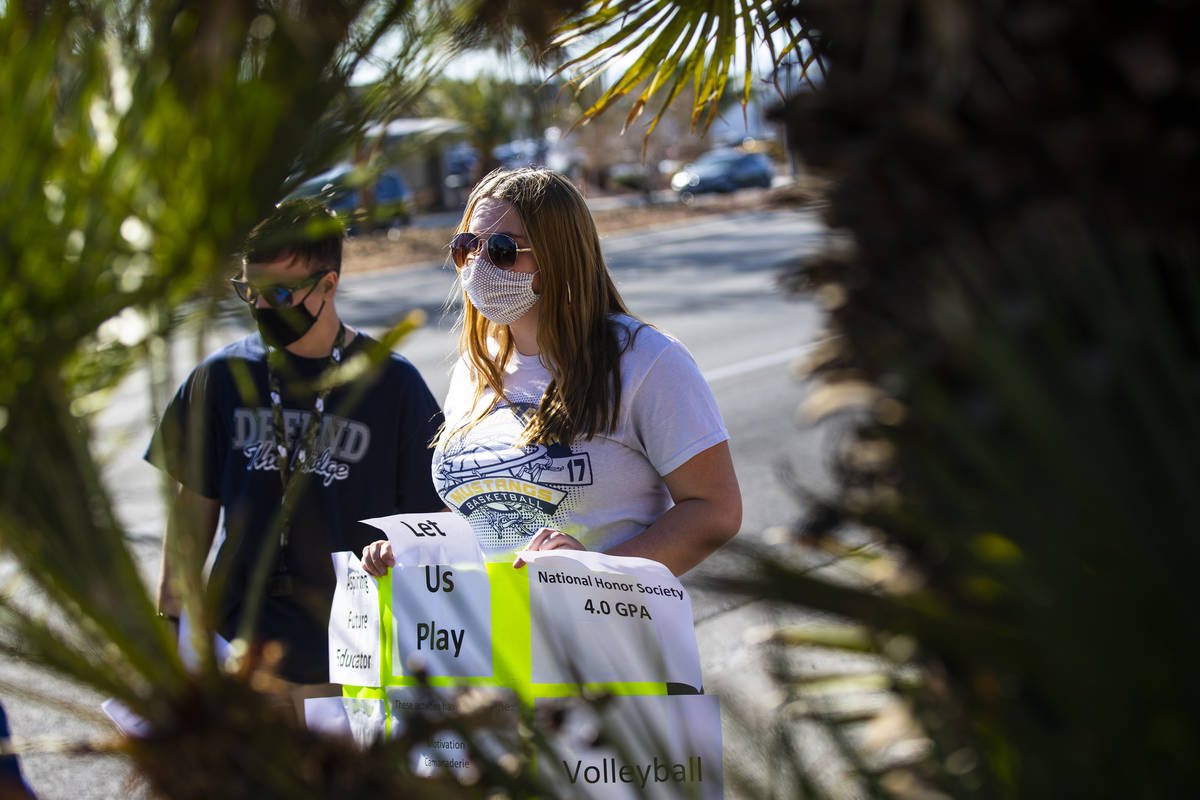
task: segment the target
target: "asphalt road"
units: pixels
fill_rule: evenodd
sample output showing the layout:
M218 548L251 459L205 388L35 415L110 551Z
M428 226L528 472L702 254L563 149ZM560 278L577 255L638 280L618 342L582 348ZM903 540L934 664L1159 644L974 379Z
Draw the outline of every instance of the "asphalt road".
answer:
M784 262L822 247L824 232L814 216L787 209L700 218L686 224L616 235L605 240L605 252L618 285L633 313L675 335L688 346L712 387L725 418L744 501L743 527L737 541L769 542L772 527L794 521L801 509L783 477L786 471L820 482L831 430L803 426L795 417L802 390L787 368L821 338L821 314L812 301L783 295L776 282ZM445 306L453 285L453 272L438 264L346 277L338 300L342 318L377 335L413 308L424 311L428 323L397 347L422 370L436 397L444 396L454 349L453 310ZM145 375L135 375L116 391L111 407L101 415L102 455L108 459L106 475L149 582L155 578L163 515L156 472L140 460L153 417ZM768 619L767 612L709 591L689 577L708 689L729 687L741 706L747 696L764 698L769 694L762 666L742 643L746 628ZM0 662L0 688L16 735L59 735L69 738L107 734L106 723L34 704L14 692L13 687L29 687L94 708L98 700L21 665ZM128 783L129 771L118 759L35 755L24 759L26 775L41 797L78 800L140 796L143 792ZM727 729L726 760L753 773L771 769L748 743L734 744ZM249 317L238 310L222 319L207 341L211 349L248 331ZM172 382L180 380L195 360L195 343L182 337L174 349ZM737 555L722 551L696 572L699 576L738 568Z

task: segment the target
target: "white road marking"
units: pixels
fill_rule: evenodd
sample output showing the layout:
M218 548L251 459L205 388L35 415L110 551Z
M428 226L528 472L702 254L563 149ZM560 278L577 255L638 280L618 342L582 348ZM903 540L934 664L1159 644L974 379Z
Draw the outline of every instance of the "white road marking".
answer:
M812 349L825 340L820 340L806 345L787 349L730 364L703 372L703 376L709 384L796 359Z

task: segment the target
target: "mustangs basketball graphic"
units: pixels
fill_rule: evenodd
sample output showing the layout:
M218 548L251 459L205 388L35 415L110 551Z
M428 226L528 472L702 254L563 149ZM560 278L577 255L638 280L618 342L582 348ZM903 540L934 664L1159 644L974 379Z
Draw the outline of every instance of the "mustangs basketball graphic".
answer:
M528 409L518 406L502 408L480 423L472 432L472 442L464 443L461 437L451 436L435 464L435 483L450 506L470 521L483 549L506 549L519 545L540 527L547 526L560 507L570 508L572 489L592 484L591 460L587 452L560 445L533 445L517 446L494 444L486 434L489 427L521 418Z

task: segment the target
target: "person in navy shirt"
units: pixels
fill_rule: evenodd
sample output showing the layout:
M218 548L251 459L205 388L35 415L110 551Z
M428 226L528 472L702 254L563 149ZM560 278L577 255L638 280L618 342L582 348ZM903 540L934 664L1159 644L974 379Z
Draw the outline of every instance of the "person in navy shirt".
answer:
M32 799L34 795L25 782L20 769L18 759L12 755L2 755L0 759L0 800L19 800ZM6 740L11 736L4 707L0 703L0 740Z
M211 355L191 372L167 407L145 456L180 484L169 511L158 600L160 614L177 618L181 611L177 581L167 553L192 540L207 552L223 515L223 536L208 586L218 596L218 632L232 639L248 607L261 600L255 642L282 644L278 676L297 685L296 709L314 686L328 683L327 624L335 581L330 552L359 551L379 533L358 520L398 513L438 511L444 507L431 482L431 444L442 422L442 412L413 364L340 320L335 304L341 277L342 228L334 214L313 200L288 201L249 234L241 275L231 281L236 292L248 306L259 330ZM277 549L260 596L252 592L252 571L265 544ZM352 378L327 380L340 368ZM281 509L286 491L290 507Z

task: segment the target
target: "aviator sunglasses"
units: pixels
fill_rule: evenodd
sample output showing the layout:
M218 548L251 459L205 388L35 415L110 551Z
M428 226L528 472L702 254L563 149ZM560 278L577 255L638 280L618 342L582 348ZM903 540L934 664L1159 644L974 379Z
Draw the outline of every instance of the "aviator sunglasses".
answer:
M519 253L532 252L532 248L521 248L511 236L501 233L494 233L486 237L486 256L489 262L500 269L509 269L514 265ZM450 245L452 259L458 268L463 267L468 257L478 249L480 243L485 238L468 232L456 234L451 240Z
M289 307L293 305L295 292L316 285L325 275L336 271L332 269L325 269L317 272L296 284L289 286L277 285L257 286L239 278L231 278L230 281L233 286L238 297L248 304L254 304L261 295L269 305L276 308ZM303 302L307 295L298 302Z

